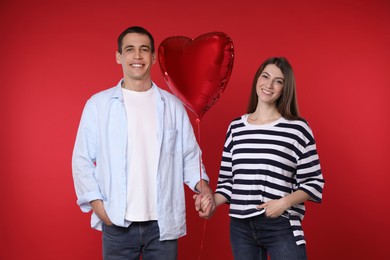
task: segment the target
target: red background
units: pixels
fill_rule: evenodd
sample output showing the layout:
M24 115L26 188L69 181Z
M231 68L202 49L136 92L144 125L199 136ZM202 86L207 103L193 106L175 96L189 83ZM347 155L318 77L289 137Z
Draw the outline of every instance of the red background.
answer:
M0 170L1 226L0 259L101 259L100 233L89 228L89 214L84 214L77 208L71 173L71 154L82 109L86 101L93 93L115 85L122 75L121 68L115 63L116 38L121 31L131 25L142 25L155 35L156 48L165 37L182 35L194 38L207 32L222 31L232 38L235 49L235 61L230 81L220 100L206 113L201 122L201 145L204 155L203 159L215 188L222 147L227 126L231 119L245 113L252 78L259 64L269 56L282 55L289 59L296 73L301 114L309 121L315 135L326 182L322 205L308 203L308 211L304 223L309 259L384 259L388 257L390 225L388 219L390 211L388 196L390 185L389 169L390 89L389 79L390 59L390 2L386 0L356 1L230 1L222 0L122 1L38 1L4 0L0 2L0 67L1 159ZM200 250L204 222L194 213L191 193L187 188L187 210L188 234L179 241L179 259L232 259L229 242L227 206L220 207L214 217L206 223L203 250ZM167 88L157 63L151 71L155 82L163 88Z

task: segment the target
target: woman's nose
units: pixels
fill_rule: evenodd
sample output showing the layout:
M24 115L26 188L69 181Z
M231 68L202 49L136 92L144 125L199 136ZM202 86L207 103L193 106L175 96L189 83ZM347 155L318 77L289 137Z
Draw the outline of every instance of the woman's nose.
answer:
M272 79L269 79L266 84L267 88L273 88L275 83L276 82Z

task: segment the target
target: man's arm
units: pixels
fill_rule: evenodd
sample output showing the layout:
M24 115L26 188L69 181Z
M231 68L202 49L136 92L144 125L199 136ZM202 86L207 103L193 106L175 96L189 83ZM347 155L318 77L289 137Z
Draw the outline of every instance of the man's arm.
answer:
M97 112L96 107L92 101L88 100L83 111L76 137L76 139L72 156L72 172L77 199L77 202L83 212L88 212L92 209L90 202L95 200L102 199L98 185L98 184L94 176L94 172L96 167L95 163L97 151L97 131L98 127L97 122Z
M112 225L113 224L109 218L105 210L104 205L102 200L94 200L90 202L91 206L93 210L97 215L104 223L104 224L108 225Z

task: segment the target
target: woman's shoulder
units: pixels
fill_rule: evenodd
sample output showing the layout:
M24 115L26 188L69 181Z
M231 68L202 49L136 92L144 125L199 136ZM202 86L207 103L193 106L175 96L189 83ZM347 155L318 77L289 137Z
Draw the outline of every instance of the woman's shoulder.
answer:
M238 116L232 119L230 123L230 127L233 127L234 128L241 125L241 127L244 123L245 117L247 116L245 113L244 115Z
M276 126L281 127L287 129L289 129L294 132L297 133L301 133L298 135L302 135L306 136L307 139L312 139L313 137L313 133L307 120L303 118L297 118L299 119L295 119L291 120L285 119L279 124Z
M285 119L281 122L283 123L291 125L295 125L304 127L305 128L310 128L308 121L304 118L300 117L295 119L290 119L282 118Z

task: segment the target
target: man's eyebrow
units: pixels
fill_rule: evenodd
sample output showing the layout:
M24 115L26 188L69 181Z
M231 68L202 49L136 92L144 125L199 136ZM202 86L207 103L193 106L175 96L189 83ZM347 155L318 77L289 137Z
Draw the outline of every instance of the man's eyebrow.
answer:
M137 46L131 45L126 45L125 47L124 45L124 49L129 48L134 48ZM147 45L141 45L140 48L146 48L151 49L151 47Z

